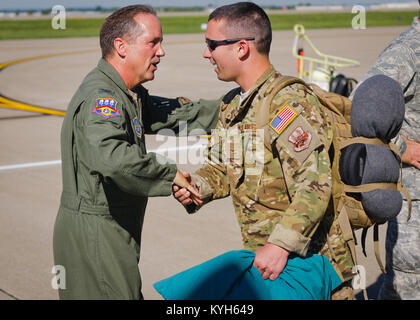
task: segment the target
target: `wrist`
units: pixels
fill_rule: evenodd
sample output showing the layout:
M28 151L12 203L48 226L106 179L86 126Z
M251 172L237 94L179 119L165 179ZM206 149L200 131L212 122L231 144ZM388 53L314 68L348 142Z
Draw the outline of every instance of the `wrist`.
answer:
M282 251L284 255L288 256L290 252L290 250L288 250L288 249L284 247L271 242L267 242L268 247L269 246L276 247L281 251Z
M401 156L403 157L407 150L408 139L403 135L400 135L399 144L397 145L400 151Z

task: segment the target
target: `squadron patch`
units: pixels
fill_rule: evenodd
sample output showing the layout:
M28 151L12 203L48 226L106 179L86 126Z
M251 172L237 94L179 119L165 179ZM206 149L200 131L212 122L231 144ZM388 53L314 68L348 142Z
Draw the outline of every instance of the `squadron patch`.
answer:
M295 118L298 114L288 105L285 105L277 114L271 121L269 124L272 129L278 134L280 134Z
M121 116L120 112L116 107L118 103L119 102L112 98L99 98L95 100L95 106L92 111L94 113L106 119L108 119L114 117Z
M278 138L276 144L280 154L281 150L287 151L287 152L291 157L295 159L299 167L310 155L313 151L322 145L320 138L317 132L300 113L293 122L293 124L288 126Z
M294 145L294 149L296 152L300 152L308 148L311 142L312 138L312 134L308 131L304 131L301 126L299 126L289 135L288 140L290 142Z
M143 127L139 120L138 120L136 116L133 120L132 120L135 132L138 137L141 138L143 134Z

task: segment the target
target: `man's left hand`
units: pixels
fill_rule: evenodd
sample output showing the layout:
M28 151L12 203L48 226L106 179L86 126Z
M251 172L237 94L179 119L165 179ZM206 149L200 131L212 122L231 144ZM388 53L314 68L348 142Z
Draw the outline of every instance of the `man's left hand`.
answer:
M281 247L271 243L267 243L267 244L258 250L257 250L255 258L253 264L260 272L263 278L266 279L275 280L283 270L286 266L289 253L289 251Z

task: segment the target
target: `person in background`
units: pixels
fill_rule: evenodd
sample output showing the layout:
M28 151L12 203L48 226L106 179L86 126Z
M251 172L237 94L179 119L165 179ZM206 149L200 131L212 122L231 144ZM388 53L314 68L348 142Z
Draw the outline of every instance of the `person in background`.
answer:
M412 202L412 212L410 221L407 221L408 213L408 206L405 198L402 209L399 215L388 223L386 239L386 273L378 295L378 299L420 299L420 189L420 81L420 17L415 17L410 28L399 35L380 54L373 67L369 70L360 83L373 75L382 74L394 79L400 84L404 94L406 111L402 127L394 142L397 146L402 156L403 167L402 172L403 184L409 192ZM350 96L352 100L355 89Z

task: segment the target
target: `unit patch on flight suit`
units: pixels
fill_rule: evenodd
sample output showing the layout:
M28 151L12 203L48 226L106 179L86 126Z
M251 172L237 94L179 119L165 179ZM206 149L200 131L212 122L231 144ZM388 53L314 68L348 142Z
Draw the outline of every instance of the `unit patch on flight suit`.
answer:
M133 120L132 120L135 132L138 137L141 138L143 134L143 127L139 120L138 120L136 116Z
M116 107L118 103L118 101L112 98L97 98L95 101L95 106L92 111L92 113L96 114L106 119L108 119L114 117L121 116L120 112Z

